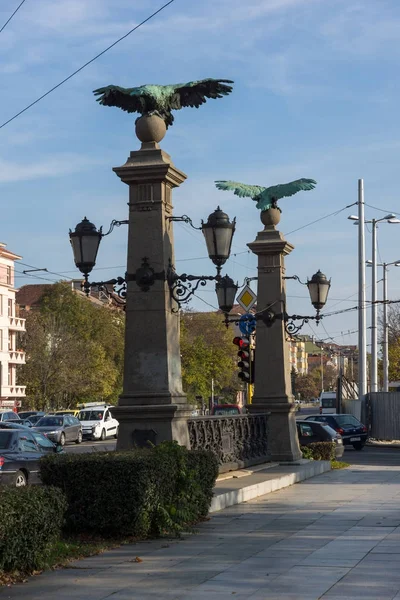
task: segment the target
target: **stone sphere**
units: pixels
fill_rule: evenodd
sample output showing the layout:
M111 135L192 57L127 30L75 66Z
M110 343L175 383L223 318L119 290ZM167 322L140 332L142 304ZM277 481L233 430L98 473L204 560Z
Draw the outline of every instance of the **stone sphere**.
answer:
M156 115L144 115L139 118L136 121L135 127L136 135L141 142L160 142L164 137L166 133L166 125L163 119Z
M270 209L263 211L261 211L260 216L261 221L264 225L266 227L275 227L280 221L281 214L279 210L276 208L270 208Z

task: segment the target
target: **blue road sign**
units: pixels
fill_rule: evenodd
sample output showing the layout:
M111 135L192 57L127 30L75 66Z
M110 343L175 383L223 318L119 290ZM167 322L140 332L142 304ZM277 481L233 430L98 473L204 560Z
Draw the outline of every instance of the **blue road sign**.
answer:
M242 315L239 320L239 326L240 332L244 335L249 335L253 333L255 331L256 327L256 319L254 315L250 313L245 313L247 314Z

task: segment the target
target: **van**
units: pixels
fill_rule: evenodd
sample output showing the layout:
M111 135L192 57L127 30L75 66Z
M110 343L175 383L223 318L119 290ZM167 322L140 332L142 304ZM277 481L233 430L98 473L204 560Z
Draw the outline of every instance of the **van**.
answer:
M336 391L331 391L329 392L321 392L319 399L319 410L320 414L332 414L336 413Z

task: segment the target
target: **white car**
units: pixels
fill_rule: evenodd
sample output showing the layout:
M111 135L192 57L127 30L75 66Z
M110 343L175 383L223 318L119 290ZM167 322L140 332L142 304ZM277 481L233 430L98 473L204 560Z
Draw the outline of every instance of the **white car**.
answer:
M119 424L117 420L113 418L109 406L105 405L100 405L84 409L79 412L78 417L82 426L83 439L100 440L104 441L108 437L112 437L117 438Z

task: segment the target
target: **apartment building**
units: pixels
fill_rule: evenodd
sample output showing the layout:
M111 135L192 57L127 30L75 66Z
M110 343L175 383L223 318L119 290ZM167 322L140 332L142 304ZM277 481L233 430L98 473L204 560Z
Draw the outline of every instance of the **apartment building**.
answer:
M289 340L289 348L290 366L291 370L295 370L299 374L304 375L308 373L308 356L306 350L306 346L304 342L298 339L293 338Z
M25 364L25 353L19 349L18 344L19 334L25 332L25 320L16 316L14 269L15 261L23 258L6 249L6 244L0 242L0 408L8 408L15 409L20 406L25 394L25 386L19 384L17 375L18 365Z

